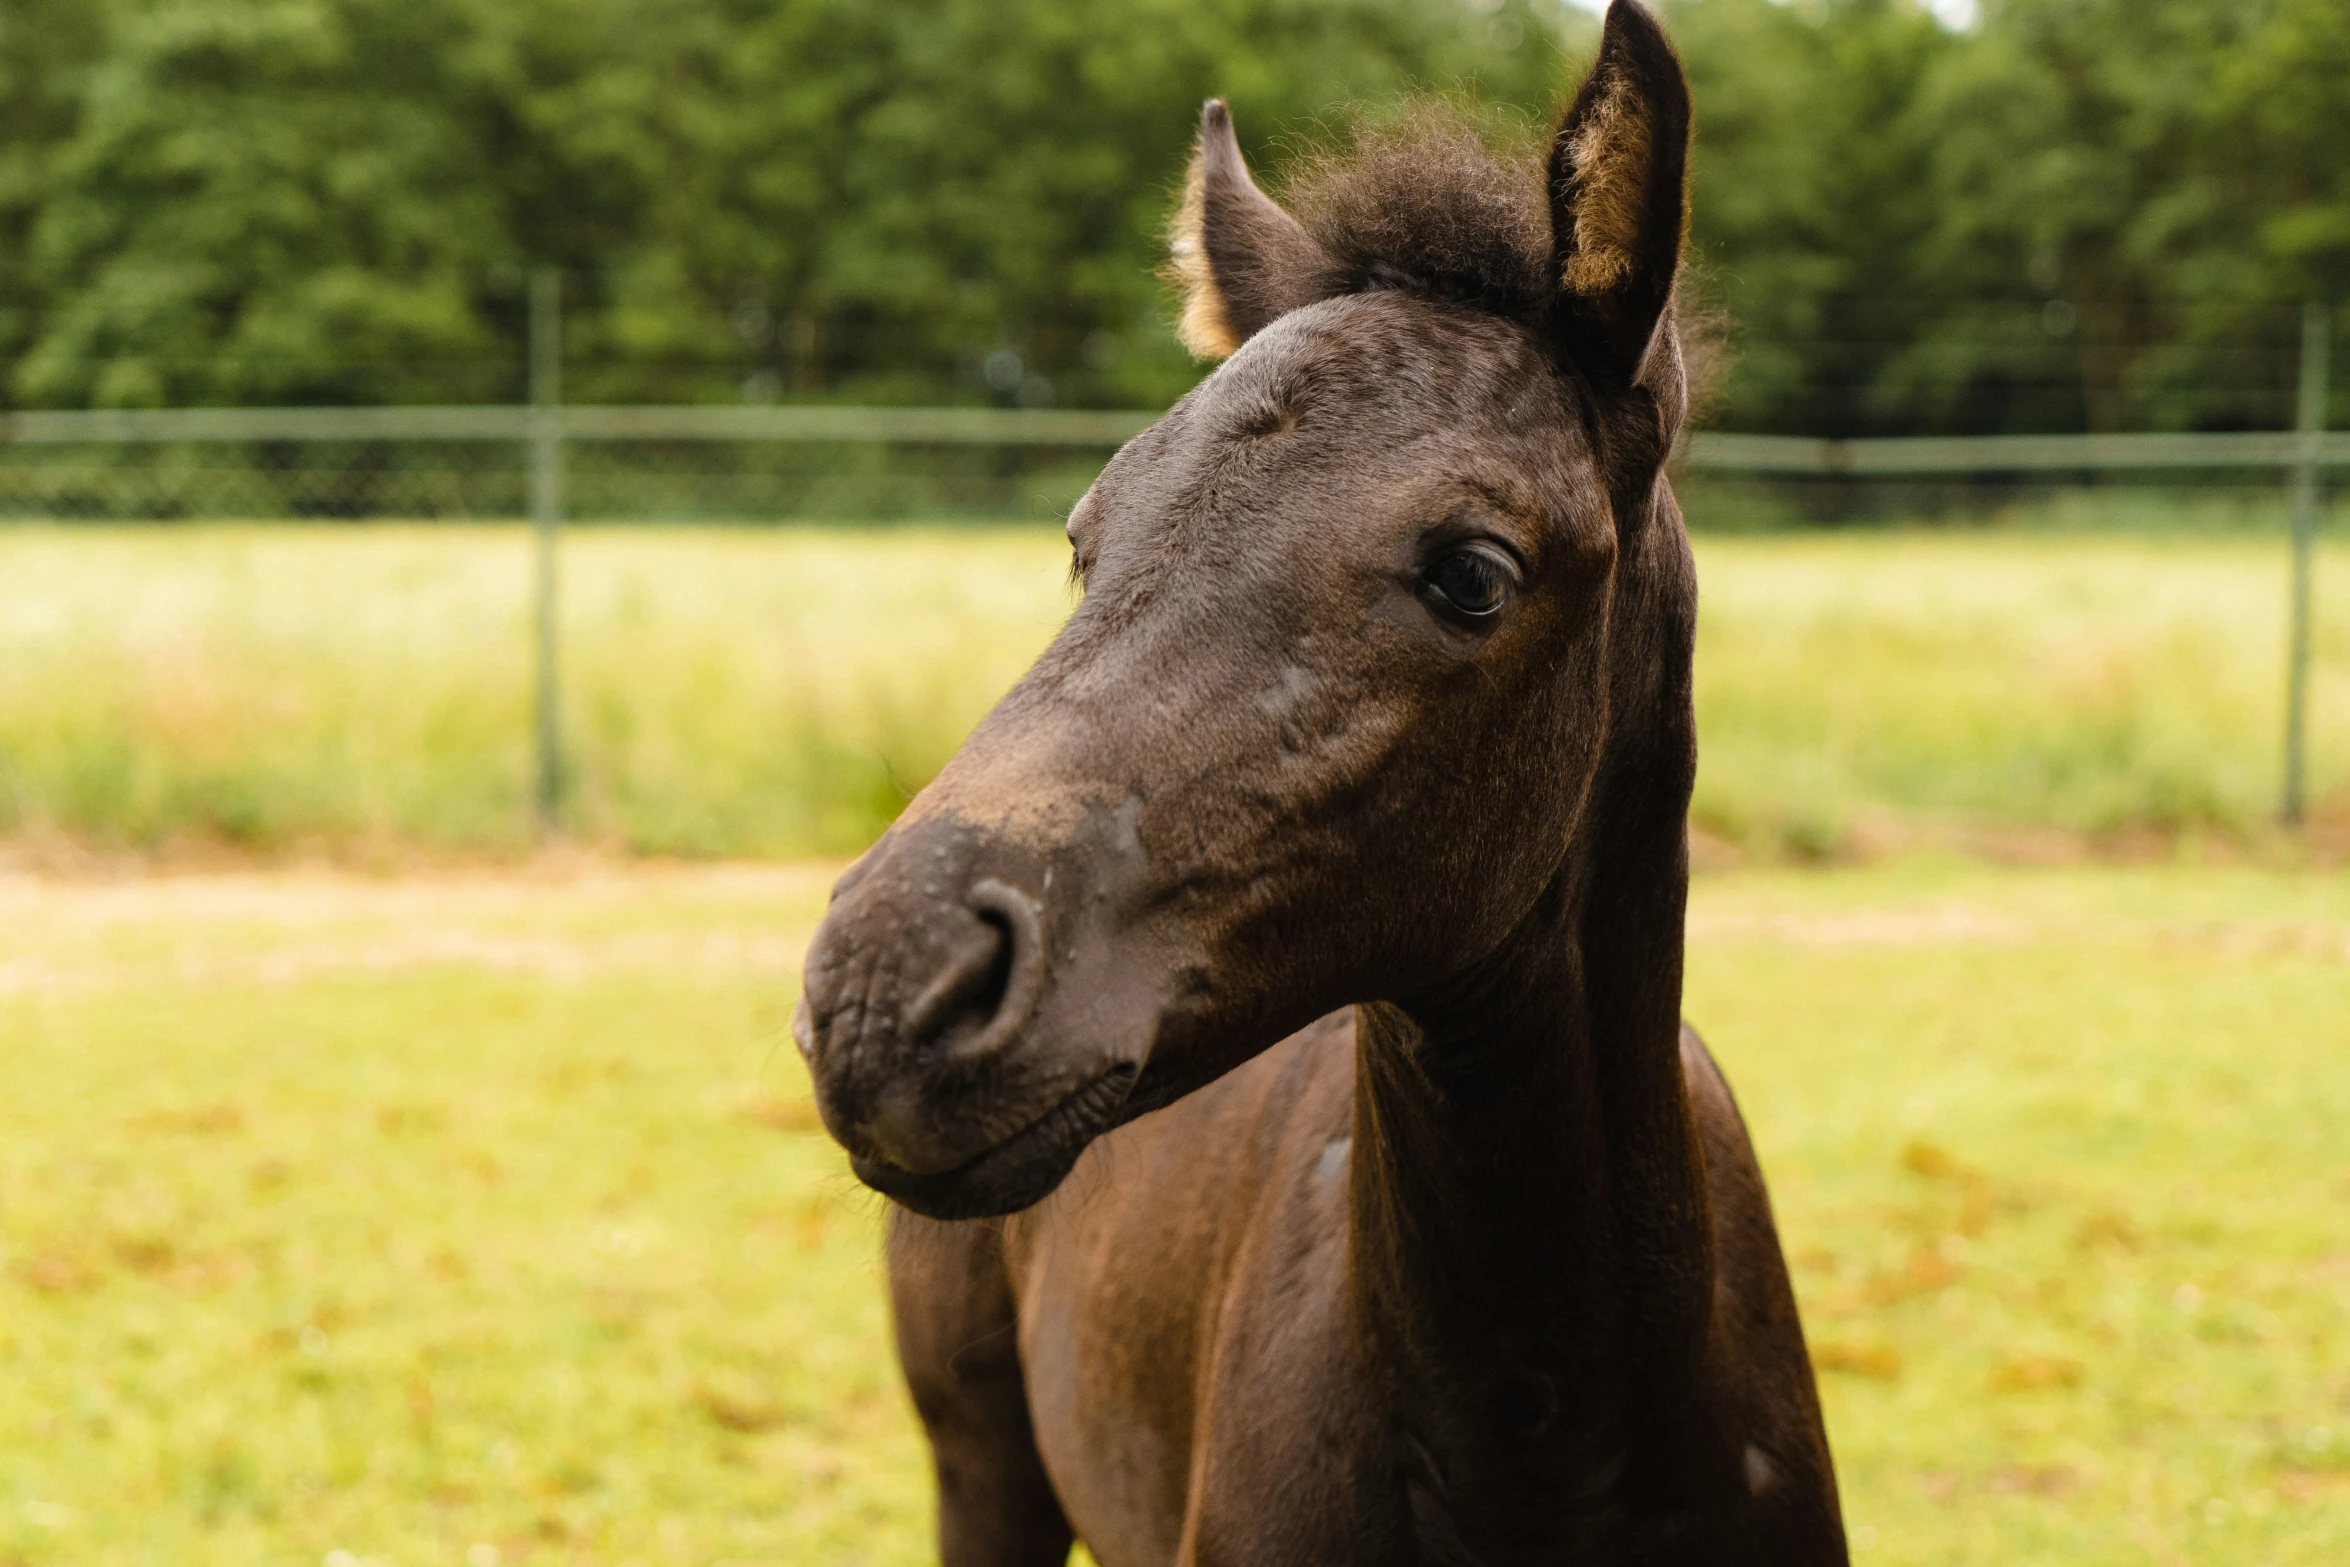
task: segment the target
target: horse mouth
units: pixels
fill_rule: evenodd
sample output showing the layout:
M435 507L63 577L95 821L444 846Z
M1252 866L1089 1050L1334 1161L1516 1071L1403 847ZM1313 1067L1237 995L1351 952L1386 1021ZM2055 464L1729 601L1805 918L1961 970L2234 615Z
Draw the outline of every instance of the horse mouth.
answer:
M1000 1216L1031 1207L1058 1186L1088 1144L1117 1123L1139 1072L1133 1063L1119 1063L1079 1087L1022 1129L958 1167L934 1173L917 1173L871 1157L851 1155L851 1169L863 1183L902 1205L931 1218L947 1220Z

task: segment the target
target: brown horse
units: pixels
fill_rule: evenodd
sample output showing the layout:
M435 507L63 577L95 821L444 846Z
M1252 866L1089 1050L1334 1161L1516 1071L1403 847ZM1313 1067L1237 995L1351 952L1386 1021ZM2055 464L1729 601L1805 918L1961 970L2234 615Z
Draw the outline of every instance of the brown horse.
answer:
M1229 360L1111 463L1069 519L1084 598L1057 639L885 837L843 877L810 955L797 1033L828 1125L865 1181L897 1200L888 1246L900 1356L935 1454L942 1556L952 1565L1060 1563L1080 1536L1103 1563L1841 1562L1845 1548L1815 1388L1762 1180L1728 1088L1679 1015L1691 778L1693 565L1663 468L1687 402L1672 300L1683 241L1689 109L1679 63L1650 15L1624 0L1540 170L1508 168L1457 132L1391 136L1307 175L1287 212L1252 185L1221 103L1209 104L1176 241L1187 342Z

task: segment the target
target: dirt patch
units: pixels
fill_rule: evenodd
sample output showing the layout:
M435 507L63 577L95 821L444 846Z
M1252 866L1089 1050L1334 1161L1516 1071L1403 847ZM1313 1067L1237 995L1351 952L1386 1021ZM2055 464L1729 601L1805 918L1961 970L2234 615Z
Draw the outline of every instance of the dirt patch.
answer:
M155 983L288 985L330 975L379 975L437 967L465 967L575 981L614 971L795 974L837 864L674 864L566 854L504 867L434 868L389 878L322 866L56 874L0 871L0 929L11 933L0 955L0 995L100 990ZM662 919L639 917L658 906Z

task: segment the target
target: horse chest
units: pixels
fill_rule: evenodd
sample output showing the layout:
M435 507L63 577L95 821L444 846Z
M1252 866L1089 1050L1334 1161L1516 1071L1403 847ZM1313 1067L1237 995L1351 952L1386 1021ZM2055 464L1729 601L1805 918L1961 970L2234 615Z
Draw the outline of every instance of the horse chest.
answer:
M1487 1556L1485 1542L1546 1539L1569 1547L1549 1560L1605 1560L1607 1552L1580 1549L1613 1532L1605 1499L1612 1476L1589 1462L1572 1471L1545 1435L1559 1423L1555 1389L1533 1372L1511 1377L1494 1407L1423 1440L1428 1422L1409 1413L1391 1377L1368 1362L1344 1315L1343 1294L1333 1285L1303 1288L1274 1302L1252 1295L1229 1302L1212 1324L1196 1319L1137 1340L1101 1330L1102 1315L1076 1310L1077 1299L1033 1296L1023 1314L1024 1351L1037 1444L1073 1526L1106 1567L1132 1563L1368 1564L1515 1560L1516 1552Z
M1191 1567L1228 1563L1262 1567L1346 1562L1370 1567L1416 1562L1406 1492L1401 1488L1391 1428L1340 1379L1313 1390L1284 1376L1277 1387L1236 1368L1200 1403L1189 1431L1114 1435L1087 1411L1036 1402L1039 1443L1073 1526L1106 1567L1173 1562Z

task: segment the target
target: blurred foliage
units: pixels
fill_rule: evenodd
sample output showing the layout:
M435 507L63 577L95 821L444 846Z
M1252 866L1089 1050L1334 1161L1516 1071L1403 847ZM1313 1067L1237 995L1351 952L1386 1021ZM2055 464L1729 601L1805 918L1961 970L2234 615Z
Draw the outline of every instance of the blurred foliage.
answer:
M1413 87L1543 114L1570 85L1596 21L1566 0L0 0L0 400L20 406L479 400L521 395L524 271L551 264L567 275L572 396L582 400L808 399L1156 404L1198 374L1173 345L1153 265L1200 99L1226 93L1259 163ZM1946 430L2276 427L2289 419L2297 303L2350 290L2350 0L1986 0L1976 27L1953 32L1913 0L1665 0L1701 108L1696 237L1705 289L1735 327L1727 423L1831 435Z
M12 127L0 165L0 341L13 401L41 405L474 399L520 395L523 270L558 265L569 277L571 396L584 400L806 396L1149 403L1174 396L1194 374L1160 324L1159 235L1203 97L1231 95L1255 152L1337 102L1478 79L1508 99L1541 101L1567 69L1523 0L1468 7L1408 0L207 0L0 0L0 119Z
M1825 434L2276 427L2291 423L2300 300L2350 295L2350 104L2336 88L2350 64L2350 5L2341 0L1985 0L1977 27L1954 33L1902 0L1686 0L1670 8L1694 80L1701 120L1695 235L1742 348L1728 391L1733 424Z

